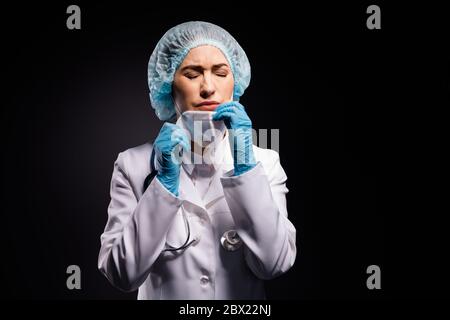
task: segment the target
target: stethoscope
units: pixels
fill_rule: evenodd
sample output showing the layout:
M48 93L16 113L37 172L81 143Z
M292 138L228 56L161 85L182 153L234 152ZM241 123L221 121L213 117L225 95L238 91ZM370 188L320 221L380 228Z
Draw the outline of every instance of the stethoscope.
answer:
M236 230L227 230L222 236L220 242L223 248L228 251L234 251L238 249L242 246L242 240L237 233ZM174 247L166 243L167 248L166 248L161 252L172 252L177 251L184 250L194 243L199 241L199 236L191 240L190 225L189 220L184 209L182 209L182 213L185 224L187 235L186 241L179 247ZM143 191L145 191L158 172L155 167L155 152L153 148L150 159L150 165L151 171L144 181L144 187Z

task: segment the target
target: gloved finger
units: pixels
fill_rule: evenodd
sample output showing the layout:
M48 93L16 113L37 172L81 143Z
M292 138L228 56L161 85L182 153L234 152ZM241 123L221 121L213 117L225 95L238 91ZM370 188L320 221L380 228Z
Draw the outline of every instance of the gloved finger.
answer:
M173 139L181 137L185 137L186 135L184 131L180 129L181 130L174 130L171 134L171 139Z
M223 111L225 112L221 112L215 119L212 119L216 121L223 120L232 120L234 116L236 116L235 112L231 111Z
M187 146L186 147L186 143L182 140L180 139L176 139L174 140L174 144L175 145L171 146L169 154L174 154L172 153L179 154L180 150L185 150Z
M173 139L177 138L182 140L186 143L189 143L189 138L187 130L183 129L179 127L172 132L172 137Z
M188 132L185 128L183 128L177 125L173 125L175 126L173 128L174 132L178 132L178 133L187 135L187 131Z
M185 141L181 140L175 145L174 149L179 148L181 148L177 150L181 150L181 149L187 152L190 149L189 144L188 145Z
M234 101L229 101L221 103L218 107L223 106L229 106L234 104L236 102Z
M180 138L188 147L185 148L186 151L189 151L190 149L190 140L188 135L185 129L179 129L173 133L173 136L176 137Z
M218 109L232 106L235 107L240 110L245 110L245 108L240 102L236 101L229 101L231 102L226 102L218 106L218 108L216 110Z
M188 142L182 137L184 136L172 136L170 143L171 144L171 148L174 148L176 145L181 144L185 144Z
M165 123L160 130L160 131L156 140L157 141L162 144L166 144L169 143L172 137L172 134L174 130L173 124Z
M226 113L231 113L235 114L236 110L236 108L234 107L225 107L215 113L212 119L215 121L222 120L223 120L223 114Z
M185 129L175 125L174 126L171 133L173 137L174 136L188 136L188 131Z
M237 110L237 107L235 106L226 106L219 109L218 107L215 111L215 114L220 113L224 111Z
M234 103L234 104L236 108L245 112L245 108L241 103L237 102Z
M214 110L217 112L219 112L224 109L228 108L233 107L235 106L234 102L226 102L221 104Z
M167 122L165 122L161 128L160 130L160 134L161 133L165 132L163 133L171 132L176 128L178 127L174 124Z
M187 152L190 151L190 142L186 134L185 135L184 131L182 136L180 136L180 143L185 151Z

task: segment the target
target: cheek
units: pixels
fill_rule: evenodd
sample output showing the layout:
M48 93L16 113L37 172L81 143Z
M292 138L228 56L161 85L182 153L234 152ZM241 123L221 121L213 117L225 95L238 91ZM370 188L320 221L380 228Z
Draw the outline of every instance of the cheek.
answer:
M199 92L198 86L193 83L191 83L185 87L184 92L184 99L188 102L192 102L190 101L195 100L198 95L198 90Z
M231 96L233 92L234 86L234 81L228 81L226 85L226 92L227 96Z
M228 81L228 89L231 95L233 93L234 89L234 77L231 73L231 75L228 80L227 83Z
M217 85L220 89L220 90L223 94L230 95L233 91L234 87L234 83L233 78L219 78L218 81Z
M191 100L193 98L196 91L196 86L197 85L192 82L183 80L180 80L176 82L174 90L176 95L178 99L181 99L187 101Z

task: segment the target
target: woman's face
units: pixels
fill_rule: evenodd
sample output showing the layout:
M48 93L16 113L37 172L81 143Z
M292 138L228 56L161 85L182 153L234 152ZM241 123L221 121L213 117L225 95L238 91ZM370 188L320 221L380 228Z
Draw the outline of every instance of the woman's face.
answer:
M234 81L230 65L220 49L209 45L192 48L174 75L173 89L174 101L182 113L189 110L214 111L219 104L232 100ZM177 117L179 113L177 109Z

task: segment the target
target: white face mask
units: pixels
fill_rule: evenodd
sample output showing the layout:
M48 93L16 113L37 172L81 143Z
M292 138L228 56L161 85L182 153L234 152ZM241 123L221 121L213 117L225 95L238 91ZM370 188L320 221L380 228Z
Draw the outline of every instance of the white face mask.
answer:
M225 132L226 127L223 121L213 121L212 118L216 111L184 111L179 118L176 123L178 125L183 128L187 130L190 135L190 140L203 147L220 140L223 136Z

